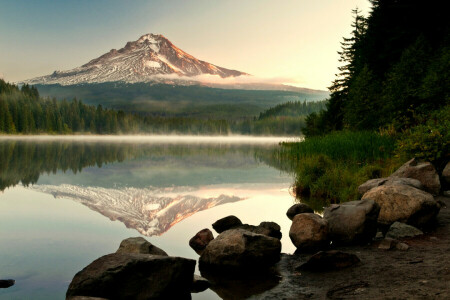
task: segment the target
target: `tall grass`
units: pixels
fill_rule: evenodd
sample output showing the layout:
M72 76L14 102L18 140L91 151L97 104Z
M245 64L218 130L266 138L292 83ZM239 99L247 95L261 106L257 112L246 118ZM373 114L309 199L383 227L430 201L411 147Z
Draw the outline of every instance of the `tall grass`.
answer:
M313 137L297 143L283 143L276 154L281 165L290 164L295 176L295 190L297 195L304 202L310 202L317 209L320 202L325 206L330 203L336 203L354 200L358 199L357 187L368 179L387 176L401 163L391 157L395 147L395 140L387 136L382 136L374 132L359 132L343 131L334 133L321 137Z

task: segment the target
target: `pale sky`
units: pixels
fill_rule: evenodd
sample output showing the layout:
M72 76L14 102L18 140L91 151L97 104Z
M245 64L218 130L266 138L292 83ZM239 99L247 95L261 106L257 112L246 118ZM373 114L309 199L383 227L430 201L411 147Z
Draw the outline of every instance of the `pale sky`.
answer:
M337 52L343 37L350 35L352 18L351 10L357 7L366 15L371 7L367 0L212 0L162 0L148 1L80 0L76 1L32 0L0 0L0 77L13 82L49 74L56 70L68 70L79 66L113 49L117 49L147 33L162 34L178 47L197 58L223 67L240 70L261 78L272 78L298 86L317 89L325 89L330 85L339 64Z

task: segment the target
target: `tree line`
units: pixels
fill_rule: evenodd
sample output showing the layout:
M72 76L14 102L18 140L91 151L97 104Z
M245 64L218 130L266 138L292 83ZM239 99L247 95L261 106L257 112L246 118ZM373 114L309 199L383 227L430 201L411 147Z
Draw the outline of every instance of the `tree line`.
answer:
M306 136L322 135L332 131L345 129L356 130L373 130L389 127L398 132L419 124L423 118L433 111L441 109L450 104L450 23L444 1L432 0L428 1L410 0L372 0L372 9L367 18L363 17L358 10L353 10L354 18L352 36L343 39L340 60L343 64L337 77L329 89L331 93L326 110L311 114L307 119Z
M183 134L203 134L226 135L232 133L265 135L283 134L298 135L305 124L304 116L306 111L317 110L324 106L323 102L313 103L289 102L283 105L279 105L264 112L257 118L248 118L241 120L209 119L169 116L149 116L127 113L121 110L116 110L105 108L101 105L87 105L75 98L70 101L65 100L59 101L54 98L41 98L38 91L34 86L24 85L20 88L16 85L0 80L0 133L13 134L37 134L41 133L60 134L80 133L109 134L143 133L156 134L176 133Z

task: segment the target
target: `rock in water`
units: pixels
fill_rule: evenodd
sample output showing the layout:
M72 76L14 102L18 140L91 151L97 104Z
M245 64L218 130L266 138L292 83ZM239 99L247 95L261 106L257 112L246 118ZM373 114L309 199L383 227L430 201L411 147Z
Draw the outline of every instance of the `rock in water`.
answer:
M15 280L9 279L5 280L0 280L0 288L8 288L14 285L15 284Z
M356 255L335 250L330 251L321 251L317 253L310 257L308 261L300 266L298 270L319 271L326 271L337 270L355 265L361 261Z
M204 291L210 287L210 282L206 279L198 275L194 275L194 276L191 288L191 292L194 293L199 293Z
M131 237L133 238L128 238L122 241L116 253L134 253L147 254L167 256L169 255L166 252L150 243L145 239L141 237Z
M328 222L318 215L311 213L303 213L295 216L289 231L289 236L294 245L301 251L311 251L325 248L329 245L328 234Z
M209 243L201 255L199 261L200 270L238 271L251 272L269 267L276 263L280 259L281 245L280 240L265 235L257 234L241 229L231 229L222 233Z
M405 178L390 177L386 178L382 178L372 179L367 181L358 187L358 193L361 195L365 194L366 192L375 187L383 185L407 185L423 190L425 190L425 188L419 180L411 178Z
M329 234L329 239L338 244L355 243L362 243L371 241L376 234L377 230L377 221L380 210L380 206L372 200L366 199L367 200L353 201L345 203L332 205L324 209L324 219L328 222Z
M75 275L69 286L66 296L68 298L75 296L85 296L100 297L110 299L191 299L190 290L192 283L196 261L178 257L173 257L143 254L123 254L115 253L103 256L94 261Z
M433 220L434 220L440 209L439 202L435 201L432 195L428 193L410 186L402 185L383 185L372 189L363 195L362 199L369 199L373 200L380 205L380 211L378 219L378 223L382 225L388 226L397 221L419 227L424 226Z
M198 253L205 249L205 248L214 238L213 234L209 229L205 228L197 233L196 235L189 240L189 244L191 248L195 250Z
M394 222L390 227L386 235L386 237L396 239L408 237L412 237L420 235L424 235L422 231L412 226L399 222Z
M213 229L219 234L229 229L231 229L242 224L241 220L235 216L231 215L226 217L225 217L216 221L216 222L212 224Z
M286 213L287 217L291 220L298 214L305 213L314 213L314 210L307 205L303 203L299 203L291 206Z
M435 168L431 163L427 162L419 162L414 158L400 167L398 170L393 173L390 177L396 177L411 178L419 180L425 188L425 190L434 195L438 195L441 187L440 183L439 176Z

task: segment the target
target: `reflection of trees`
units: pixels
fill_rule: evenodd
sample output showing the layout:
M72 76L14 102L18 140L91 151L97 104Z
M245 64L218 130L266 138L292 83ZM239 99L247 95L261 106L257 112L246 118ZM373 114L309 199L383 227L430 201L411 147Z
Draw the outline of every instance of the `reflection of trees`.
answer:
M203 166L213 166L223 168L231 168L253 164L249 157L256 157L257 151L269 151L264 149L272 147L257 145L215 144L147 144L118 143L110 142L106 143L94 142L64 141L38 142L30 141L0 141L0 190L13 186L21 182L25 185L33 184L37 182L41 173L54 174L58 171L70 171L74 173L81 172L83 168L94 166L101 168L103 164L143 157L149 158L153 164L165 165L175 160L180 167Z

